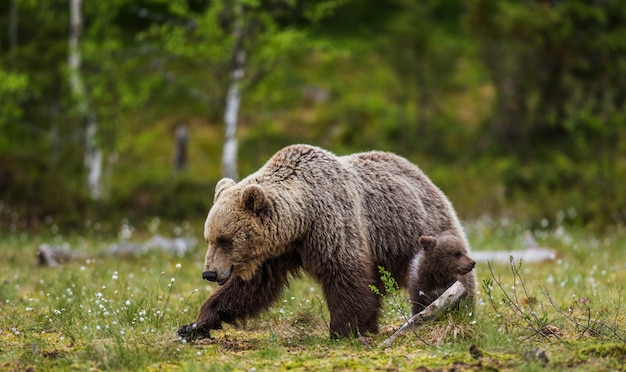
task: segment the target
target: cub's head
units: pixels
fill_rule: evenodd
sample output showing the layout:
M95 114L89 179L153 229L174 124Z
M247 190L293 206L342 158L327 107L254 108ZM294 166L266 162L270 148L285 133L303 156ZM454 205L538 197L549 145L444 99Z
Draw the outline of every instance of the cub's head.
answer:
M436 265L440 271L461 276L470 272L475 266L475 261L469 255L462 240L457 237L445 234L437 237L427 236L420 236L419 242L424 252L424 256L426 260L430 261L430 265Z
M216 186L213 206L209 213L204 226L204 236L208 244L203 273L203 279L216 282L220 285L224 284L233 274L245 280L250 279L260 264L267 258L272 256L273 247L268 238L270 229L267 222L272 212L272 205L265 192L261 186L253 184L244 185L235 183L232 179L224 178Z

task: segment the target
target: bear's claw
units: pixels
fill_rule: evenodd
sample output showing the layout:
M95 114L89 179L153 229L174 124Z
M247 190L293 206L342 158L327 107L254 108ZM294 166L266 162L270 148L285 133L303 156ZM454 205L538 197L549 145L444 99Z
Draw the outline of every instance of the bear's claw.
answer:
M177 332L178 336L186 341L192 341L207 338L211 338L210 331L208 327L197 326L196 322L191 324L185 325L179 328Z

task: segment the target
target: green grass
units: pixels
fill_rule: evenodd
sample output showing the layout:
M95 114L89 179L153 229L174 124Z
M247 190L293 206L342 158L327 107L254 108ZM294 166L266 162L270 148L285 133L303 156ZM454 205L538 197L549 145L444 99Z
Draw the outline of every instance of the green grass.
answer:
M450 314L401 337L388 349L378 347L403 321L410 308L404 290L386 298L380 333L372 336L369 346L355 339L330 340L328 329L328 312L320 288L306 277L292 282L282 299L260 317L248 320L237 328L230 326L212 333L214 338L187 344L178 339L174 331L181 325L194 321L200 306L216 287L200 279L204 253L200 245L194 253L184 257L175 257L158 250L135 257L100 256L117 240L94 232L82 236L60 236L51 231L33 235L18 233L0 235L0 370L174 370L195 371L218 370L350 370L438 368L523 370L554 369L599 370L623 370L626 362L624 284L626 280L626 230L617 228L599 235L586 230L558 226L534 232L539 245L558 250L558 261L536 264L492 265L493 277L486 263L477 266L479 281L491 287L481 287L475 311ZM474 250L521 248L522 225L503 220L497 221L484 219L467 224L466 228ZM36 249L43 242L67 247L88 254L91 258L69 263L60 268L39 267L36 263ZM547 325L555 328L558 336L541 334L536 331ZM179 233L200 236L200 232L188 227L175 229ZM140 241L149 236L135 233L131 239ZM543 365L542 352L548 357L547 366ZM173 231L158 231L165 236Z

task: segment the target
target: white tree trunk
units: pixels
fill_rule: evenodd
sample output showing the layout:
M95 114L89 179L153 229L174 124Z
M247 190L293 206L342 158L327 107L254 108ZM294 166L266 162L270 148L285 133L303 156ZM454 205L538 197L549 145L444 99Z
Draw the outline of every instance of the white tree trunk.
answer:
M80 71L81 65L81 54L79 45L83 27L82 0L70 0L70 29L68 55L69 79L70 87L73 95L77 103L77 110L85 125L85 151L84 160L87 171L87 185L89 193L92 199L97 200L101 198L102 154L97 145L97 123L95 115L90 109L87 95Z
M244 76L244 71L246 60L246 56L243 44L243 12L241 4L238 2L235 6L235 13L236 17L233 34L234 40L233 59L233 63L230 75L230 80L224 117L226 128L222 159L222 169L223 177L227 177L234 180L238 180L237 161L237 139L236 135L241 96L240 84Z

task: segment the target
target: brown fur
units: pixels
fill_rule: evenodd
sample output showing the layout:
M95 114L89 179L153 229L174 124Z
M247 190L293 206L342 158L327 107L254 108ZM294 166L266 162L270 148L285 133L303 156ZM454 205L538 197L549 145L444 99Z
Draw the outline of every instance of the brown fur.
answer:
M205 224L205 237L208 243L203 277L221 284L217 290L202 306L196 323L181 327L177 334L186 339L209 337L211 329L219 329L222 322L232 322L254 315L267 308L279 298L291 275L297 275L301 269L321 284L330 312L330 327L333 337L377 332L381 298L368 288L372 284L382 287L377 268L382 265L402 286L409 287L411 259L420 251L419 237L423 235L438 235L445 231L456 236L469 251L462 228L451 204L442 192L414 165L405 159L391 153L371 152L339 157L323 149L306 145L293 145L280 150L260 169L238 183L226 179L219 182L216 188L215 199ZM476 275L472 272L464 276L466 282L474 284Z
M464 283L469 293L473 295L475 288L475 282L467 280L467 274L475 268L475 262L469 255L463 241L454 235L445 233L437 237L423 236L419 239L422 249L413 260L409 288L412 304L412 310L414 314L418 313L440 296L443 292L458 280Z

